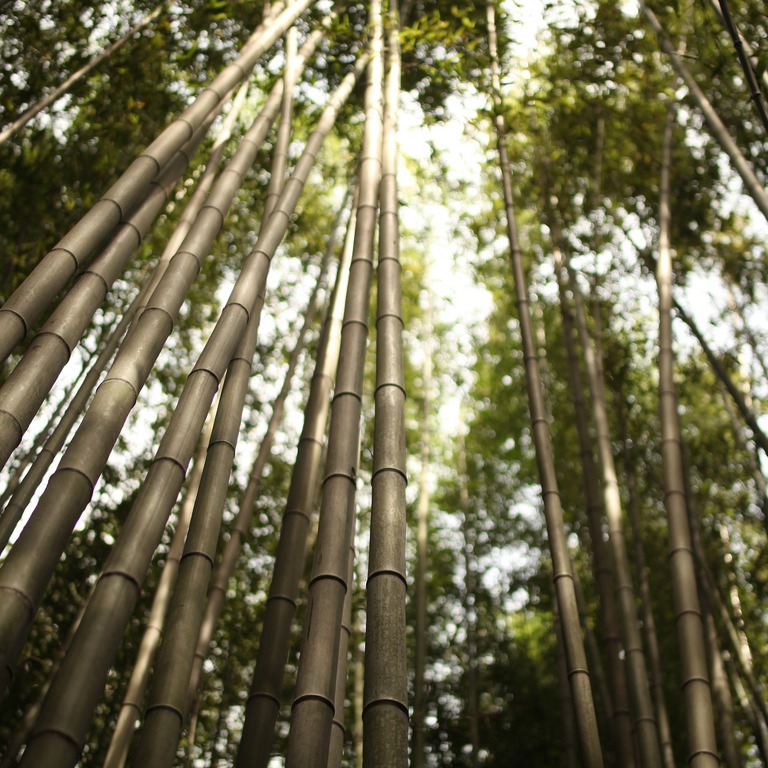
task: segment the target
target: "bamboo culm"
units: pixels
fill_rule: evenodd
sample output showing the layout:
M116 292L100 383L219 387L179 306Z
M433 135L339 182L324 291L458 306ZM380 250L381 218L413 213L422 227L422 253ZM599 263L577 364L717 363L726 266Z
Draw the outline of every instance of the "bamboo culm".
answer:
M286 768L323 768L327 762L334 707L334 696L343 606L346 590L348 547L353 529L359 446L363 372L368 331L367 323L373 262L372 257L381 168L382 110L381 7L377 0L370 5L371 42L366 93L366 120L360 166L360 186L354 247L336 383L330 422L327 460L305 627L292 712Z
M284 234L306 179L325 136L334 123L336 114L351 91L362 65L345 78L318 122L273 214L246 260L219 320L186 384L144 483L102 575L93 600L60 673L39 721L35 739L30 743L24 757L28 765L71 765L77 760L76 745L82 744L89 720L126 624L138 597L138 592L174 501L178 494L191 453L214 394L263 289L271 259ZM89 685L73 685L71 681L84 679L87 666ZM211 193L214 197L226 170Z
M664 501L668 517L670 563L678 640L682 662L683 694L689 746L688 764L693 768L715 768L719 766L702 618L697 590L692 538L687 509L681 442L677 413L677 400L673 379L673 359L671 317L671 286L672 270L669 237L670 215L670 168L674 121L672 109L665 128L660 200L657 281L659 296L659 393L661 418Z
M228 207L254 159L279 106L283 84L278 82L260 115L244 138L226 170L222 172L198 217L163 274L145 308L124 341L106 377L99 387L81 423L29 521L0 570L0 691L6 688L35 611L71 531L87 503L130 411L172 329L180 308L210 246L223 223ZM186 389L198 391L188 398L196 404L195 417L198 435L221 376L229 361L218 359L216 354L221 338L227 339L229 328L243 326L254 298L240 299L241 283L253 296L257 292L253 282L241 277L216 329L202 357ZM161 444L158 457L167 456L164 469L153 472L176 474L179 483L194 446L192 437L176 446L172 432ZM177 463L175 457L179 450L186 451L186 461ZM255 267L251 258L243 275L249 275ZM175 496L169 497L170 483L163 504L171 504Z
M556 596L562 624L568 669L580 748L586 768L602 768L603 762L592 692L581 631L560 500L557 484L534 341L526 283L516 225L512 191L511 175L505 142L505 128L501 110L500 75L496 38L494 5L490 1L487 6L487 14L492 73L492 88L494 119L500 159L514 287L523 346L531 424L543 497Z
M275 18L255 31L235 61L224 69L198 96L193 103L146 148L102 197L73 227L41 261L29 276L0 309L0 365L4 362L75 273L88 263L89 258L110 236L123 219L129 216L137 203L147 195L151 183L172 161L178 151L196 135L200 126L216 117L228 93L246 79L258 60L314 0L298 0Z
M317 496L325 430L330 404L330 395L338 362L341 334L355 231L357 193L355 195L333 292L319 342L319 352L310 384L303 425L280 531L255 668L246 703L243 731L238 749L236 765L263 768L269 763L273 734L279 711L284 669L289 654L291 626L296 610L300 580L303 575L311 513ZM233 531L222 558L221 574L217 576L209 594L208 612L215 613L212 622L217 620L224 598L228 577L233 568L250 520L265 457L262 463L254 465ZM204 640L202 631L198 651L200 669L213 630Z
M388 17L388 69L385 86L382 164L380 190L379 253L377 279L377 344L371 516L368 578L366 586L367 597L363 723L364 733L364 768L400 768L408 764L408 703L406 647L406 483L405 397L401 279L397 185L397 126L401 69L398 39L399 29L396 3L391 2Z

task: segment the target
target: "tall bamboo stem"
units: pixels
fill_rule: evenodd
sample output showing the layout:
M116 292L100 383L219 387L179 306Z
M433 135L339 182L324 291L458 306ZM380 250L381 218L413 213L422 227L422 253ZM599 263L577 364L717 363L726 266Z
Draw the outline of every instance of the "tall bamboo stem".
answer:
M492 73L492 91L494 110L494 125L496 130L503 184L511 262L525 364L531 424L544 503L544 508L552 560L556 597L563 627L569 676L580 745L585 765L589 768L600 768L603 763L593 698L580 626L570 561L564 529L564 524L551 447L549 429L546 421L541 384L534 342L526 284L516 226L512 190L511 175L505 141L505 128L501 108L500 75L496 38L494 5L491 1L487 5L487 14Z

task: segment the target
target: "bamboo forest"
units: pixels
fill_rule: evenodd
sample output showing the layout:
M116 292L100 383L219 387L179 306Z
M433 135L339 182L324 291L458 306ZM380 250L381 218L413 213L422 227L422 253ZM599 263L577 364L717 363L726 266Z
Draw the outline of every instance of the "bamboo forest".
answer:
M0 0L0 768L223 768L462 768L716 768L768 766L768 16L758 0L317 0Z

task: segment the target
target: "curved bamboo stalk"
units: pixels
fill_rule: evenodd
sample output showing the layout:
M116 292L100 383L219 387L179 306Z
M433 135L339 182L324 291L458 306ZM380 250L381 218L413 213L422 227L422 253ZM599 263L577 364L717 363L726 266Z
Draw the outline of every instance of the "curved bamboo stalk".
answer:
M382 93L381 26L381 6L378 0L373 0L370 6L371 41L366 94L366 122L360 166L360 187L354 249L342 335L341 348L329 433L327 462L303 642L298 667L295 699L293 703L286 768L322 768L327 761L334 706L334 695L343 606L346 589L348 547L354 526L354 504L358 464L363 371L368 330L367 325L371 278L373 245L381 169Z
M194 508L201 484L206 455L214 424L214 418L210 418L202 435L193 461L192 468L186 479L187 490L178 515L176 526L155 593L144 633L139 647L104 763L104 768L124 768L137 720L141 714L145 694L162 636L169 604L177 582L181 559ZM211 411L216 412L219 404L215 402Z
M264 768L269 762L273 734L279 711L283 677L290 646L291 625L295 614L300 580L304 571L311 512L317 496L325 430L330 403L330 395L338 362L341 332L355 232L357 192L356 191L333 292L319 341L319 351L310 385L303 424L277 546L272 579L266 605L258 654L245 710L245 718L236 764ZM195 674L199 677L212 633L221 611L227 584L247 532L264 465L267 459L268 446L265 440L253 470L230 539L225 548L221 566L209 593L206 617L198 644L198 663L193 673L193 691L197 688Z
M385 87L377 292L377 347L372 489L365 654L364 718L364 768L381 768L407 765L408 759L408 709L406 642L406 498L405 389L402 333L403 329L397 186L397 128L401 70L397 5L391 0L388 15L388 69Z
M356 69L345 77L323 113L305 148L272 216L245 262L224 309L198 361L188 379L143 485L113 550L72 648L61 669L23 759L27 765L72 765L77 759L77 746L83 743L88 723L136 600L152 556L180 487L197 437L219 382L257 305L257 298L263 290L272 257L283 237L307 177L327 133L333 125L336 115L349 94L363 65L359 63ZM230 181L218 197L235 185ZM87 685L72 683L87 677ZM221 178L231 175L240 176L229 169ZM218 182L211 195L217 197ZM150 315L147 310L138 323Z
M4 144L36 116L68 91L76 83L88 74L135 35L149 25L158 17L165 3L161 3L145 16L126 33L68 77L57 87L26 110L0 132L0 146Z
M282 85L278 81L264 109L241 143L231 162L220 176L199 215L177 253L170 261L147 305L123 343L107 376L97 390L92 402L29 522L0 570L0 691L6 688L33 616L72 528L90 499L95 485L141 388L172 329L174 321L207 251L223 223L227 210L279 107ZM210 375L194 376L208 397L208 403L195 413L199 432L221 375L218 370L229 361L214 360ZM208 346L217 349L220 335L227 339L227 325L245 325L248 304L233 303L226 311L227 317ZM188 462L195 443L190 439L183 447L190 452L179 470ZM210 363L205 352L201 364L205 370ZM166 472L175 465L169 458ZM177 448L171 443L168 447L174 454ZM161 457L167 448L163 445L160 450ZM240 302L239 290L233 296Z
M562 624L578 737L586 768L601 768L603 763L593 698L580 626L569 554L565 535L562 511L551 449L549 429L546 421L541 382L535 348L526 283L516 226L509 163L505 142L505 127L501 112L500 71L496 39L494 3L487 3L487 14L492 75L492 91L494 118L503 184L511 262L525 364L532 434L536 450L553 571L556 596Z
M745 189L763 215L768 219L768 194L760 183L751 167L738 147L725 126L675 49L654 13L640 0L640 7L659 38L661 47L669 58L675 70L685 83L693 101L699 109L710 128L713 137L728 156L744 184Z
M639 756L639 764L648 768L661 768L660 745L648 679L625 535L621 500L609 429L604 378L594 347L588 333L581 293L574 274L570 272L577 324L588 375L593 418L597 435L599 457L603 480L603 500L609 531L609 545L613 561L616 598L626 661L627 680Z
M243 48L238 58L224 69L198 96L193 103L150 144L98 201L41 261L29 276L0 309L0 364L5 361L76 271L87 263L90 255L109 238L124 217L129 216L135 205L148 193L150 184L173 159L177 152L192 138L203 123L214 118L225 96L247 78L256 62L313 1L298 0L273 20L257 29Z
M677 400L673 379L674 361L672 343L671 310L672 301L671 284L672 271L669 235L670 213L670 171L674 113L672 109L665 128L661 184L657 277L659 297L659 387L664 475L664 500L668 518L670 563L677 629L682 662L683 691L689 746L688 764L694 768L715 768L719 765L704 638L704 628L696 585L696 577L686 499L681 442L677 413Z

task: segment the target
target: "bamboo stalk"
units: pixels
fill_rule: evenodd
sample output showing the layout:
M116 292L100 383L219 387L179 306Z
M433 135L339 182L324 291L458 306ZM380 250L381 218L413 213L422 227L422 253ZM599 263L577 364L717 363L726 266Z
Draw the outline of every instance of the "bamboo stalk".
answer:
M278 541L272 579L267 600L258 654L245 710L245 720L235 765L264 767L269 763L274 727L278 716L284 671L290 648L291 624L295 614L300 582L304 569L311 512L317 495L325 429L330 404L329 400L339 356L341 330L353 251L356 211L353 206L333 292L319 342L319 352L311 382L302 429ZM255 466L249 482L252 500L241 502L238 518L222 559L222 564L235 561L246 532L262 469ZM227 582L222 571L209 593L209 606L220 613ZM198 652L202 662L209 640L202 645L202 632Z
M703 621L697 592L692 537L687 510L681 441L677 413L677 400L673 379L673 358L671 316L671 283L672 271L669 235L670 213L670 178L671 152L674 122L672 110L665 129L662 167L657 274L659 297L659 387L664 475L664 500L668 518L670 562L677 629L682 662L683 691L689 746L688 764L694 768L716 768L719 764L705 648Z
M380 2L373 0L370 7L371 51L366 92L366 122L360 166L360 188L354 250L342 335L341 349L329 431L327 463L303 643L299 661L286 768L322 768L327 760L333 713L333 703L343 604L347 586L347 550L354 521L354 503L358 463L363 371L368 330L367 323L372 267L372 256L381 169L381 86L382 78Z
M495 127L501 168L514 287L523 346L532 434L535 445L551 556L553 562L554 586L564 634L569 677L580 745L586 768L601 768L603 763L593 698L580 626L570 561L564 529L562 510L555 472L548 425L546 421L541 382L535 348L526 283L516 226L512 190L511 175L505 142L505 128L501 110L500 75L496 38L494 4L488 1L487 15L492 74L492 91Z
M377 345L371 517L367 598L364 704L363 715L365 768L394 768L408 764L408 709L405 606L407 582L405 549L407 528L405 491L407 482L404 408L405 404L401 280L397 186L397 127L401 69L398 39L399 29L396 2L390 2L388 18L388 69L385 86L382 166L380 188L379 252L377 282Z

